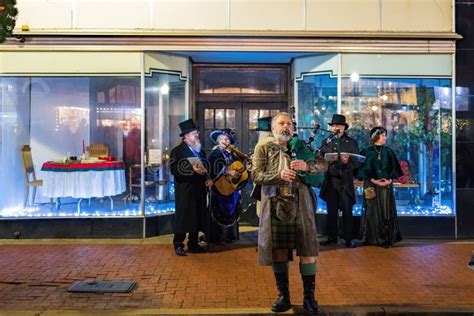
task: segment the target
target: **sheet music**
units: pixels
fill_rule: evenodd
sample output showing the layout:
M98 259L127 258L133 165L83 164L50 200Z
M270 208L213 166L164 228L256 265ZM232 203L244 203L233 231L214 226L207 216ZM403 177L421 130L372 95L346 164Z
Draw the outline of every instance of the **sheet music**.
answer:
M352 153L340 152L341 156L344 155L349 155L350 159L352 159L358 162L364 162L366 157L362 155ZM339 160L338 159L338 153L327 153L324 155L324 159L330 162Z
M204 167L204 165L201 160L197 157L189 157L187 158L190 163L194 166L199 166Z

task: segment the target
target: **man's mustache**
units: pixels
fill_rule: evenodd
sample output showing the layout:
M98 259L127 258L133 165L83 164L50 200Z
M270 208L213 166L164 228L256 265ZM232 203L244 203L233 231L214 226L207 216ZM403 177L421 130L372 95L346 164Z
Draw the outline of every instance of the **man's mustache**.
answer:
M291 131L289 129L285 129L280 132L282 135L288 136L291 136Z

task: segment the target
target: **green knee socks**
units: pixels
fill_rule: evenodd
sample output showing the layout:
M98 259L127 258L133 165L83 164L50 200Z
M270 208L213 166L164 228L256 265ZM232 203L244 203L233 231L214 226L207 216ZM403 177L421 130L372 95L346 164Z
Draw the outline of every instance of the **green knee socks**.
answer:
M288 263L287 261L285 262L273 262L272 265L272 269L274 273L281 273L288 272Z
M317 267L316 262L312 262L314 263L308 263L304 264L300 263L299 266L301 275L305 276L314 275L316 274Z

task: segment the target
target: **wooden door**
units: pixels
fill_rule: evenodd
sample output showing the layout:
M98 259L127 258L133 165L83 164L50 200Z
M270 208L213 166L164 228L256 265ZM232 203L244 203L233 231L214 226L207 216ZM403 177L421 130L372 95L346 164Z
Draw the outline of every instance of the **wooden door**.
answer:
M262 117L273 116L281 111L286 111L287 105L285 102L248 102L232 101L230 102L202 102L198 103L198 119L201 135L201 142L207 154L209 154L215 144L213 144L209 136L212 131L218 129L228 128L234 131L237 135L238 142L235 146L241 151L248 154L252 153L258 139L258 134L256 130L257 126L257 119Z

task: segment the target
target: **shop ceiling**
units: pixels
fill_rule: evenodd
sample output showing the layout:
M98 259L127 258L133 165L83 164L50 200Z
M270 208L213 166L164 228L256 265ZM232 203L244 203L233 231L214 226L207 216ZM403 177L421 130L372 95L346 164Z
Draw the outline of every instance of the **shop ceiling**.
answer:
M319 55L322 54L295 52L243 52L231 51L233 52L225 51L198 51L200 52L192 51L182 51L173 53L176 55L188 57L195 63L218 63L241 64L263 64L267 63L272 64L288 64L295 58Z

